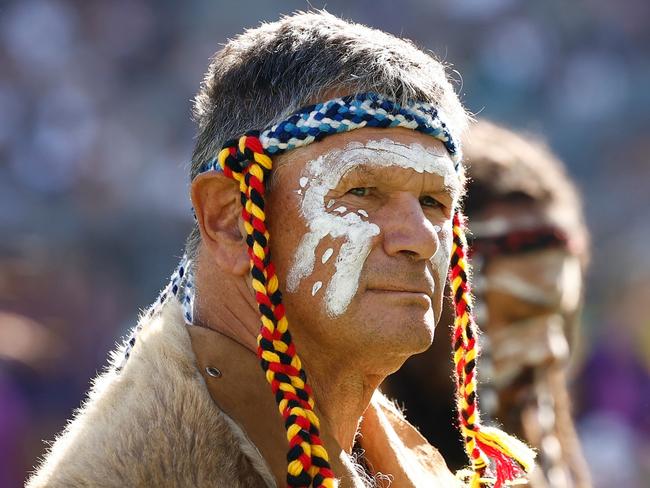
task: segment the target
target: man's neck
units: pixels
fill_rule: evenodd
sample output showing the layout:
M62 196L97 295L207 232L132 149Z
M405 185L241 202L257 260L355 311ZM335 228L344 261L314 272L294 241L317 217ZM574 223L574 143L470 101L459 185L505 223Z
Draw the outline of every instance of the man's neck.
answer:
M214 330L237 342L255 354L257 350L257 337L260 325L259 311L245 280L233 278L229 276L218 276L214 273L205 273L200 266L196 276L196 288L197 292L194 310L194 324ZM202 290L219 290L219 293L202 293Z
M259 368L257 357L240 343L220 333L201 327L190 327L189 329L199 368L203 375L211 395L221 410L238 424L261 453L278 483L281 487L286 474L286 434L283 423L267 384ZM329 450L332 469L341 476L354 479L354 470L346 466L341 455L342 449L327 428L326 421L322 425L321 438ZM219 376L215 378L205 373L208 366L215 368L219 371ZM345 482L342 487L359 486Z
M389 473L401 487L423 486L415 480L425 475L426 485L451 486L456 486L438 453L425 442L413 427L401 421L398 435L371 401L376 388L390 371L368 374L376 371L376 367L364 367L363 358L343 357L325 353L319 345L302 341L297 347L314 393L315 409L321 423L321 438L329 450L331 467L339 475L341 487L363 486L350 457L358 430L363 435L362 446L374 472ZM278 483L282 486L286 471L286 435L281 419L273 420L277 413L277 407L261 373L256 355L257 346L256 339L260 325L259 311L245 280L236 281L232 278L210 276L207 281L198 272L197 281L197 300L195 304L195 323L218 333L217 338L204 335L194 338L195 350L202 348L203 354L198 354L200 369L203 373L206 365L215 366L223 373L219 379L203 374L214 399L228 415L241 425L269 465ZM400 438L409 433L411 441L405 445ZM426 462L417 460L421 452L426 452ZM202 290L221 290L221 293L201 293ZM218 339L218 335L228 337L226 341Z
M361 417L368 406L373 394L384 379L384 375L365 375L360 372L349 368L349 363L332 358L326 363L320 361L316 363L307 359L311 355L299 353L308 377L308 382L313 389L317 415L321 421L321 430L326 430L347 453L351 453ZM234 302L222 303L217 317L209 318L213 314L197 313L195 323L224 335L255 354L257 350L257 331L253 332L253 328L250 323L244 324L242 318L242 310ZM254 310L255 325L259 324L259 314Z
M279 486L283 486L286 473L286 434L272 396L266 392L266 381L260 373L257 358L239 343L213 331L200 327L189 327L190 333L199 368L202 373L211 396L223 412L240 425L247 436L258 449L268 465ZM363 421L359 428L366 459L372 476L380 472L389 475L394 481L394 485L406 488L418 486L459 486L447 469L439 453L427 443L423 437L398 414L394 407L386 407L381 395L375 395L368 408L364 410ZM337 412L335 401L322 402L329 410L329 415L317 407L322 423L321 437L329 452L331 468L338 475L340 488L358 488L365 485L352 461L347 445L344 449L339 442L339 438L350 438L349 432L341 428L334 437L329 425L347 425L340 419L353 410L355 405L346 406ZM221 373L216 377L206 371L210 365Z
M369 404L374 393L384 377L377 375L367 375L358 370L350 369L349 361L344 362L334 358L314 364L313 355L306 355L303 362L308 375L308 380L314 391L316 408L321 421L345 452L351 453L361 419Z
M322 423L322 430L326 429L346 452L351 452L360 420L370 401L374 392L386 376L377 374L367 374L351 366L350 361L325 353L315 344L302 344L298 349L301 360L308 375L308 381L314 392L316 411ZM245 280L239 280L226 276L215 278L216 273L203 273L197 272L197 299L195 305L195 324L211 329L228 337L254 353L257 351L257 337L260 325L259 311ZM202 289L223 290L222 293L201 294Z

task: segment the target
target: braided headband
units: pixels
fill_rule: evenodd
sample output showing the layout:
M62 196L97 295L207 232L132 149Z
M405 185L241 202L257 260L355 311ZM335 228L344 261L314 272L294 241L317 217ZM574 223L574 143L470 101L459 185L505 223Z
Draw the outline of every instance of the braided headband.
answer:
M251 279L262 322L258 342L258 355L285 423L289 445L287 475L288 487L334 488L335 483L327 452L320 438L318 417L315 412L313 395L290 333L274 266L270 259L269 234L265 220L265 184L272 170L272 156L320 140L329 135L366 127L405 127L433 136L444 144L458 171L461 159L460 151L445 123L440 118L437 109L430 104L414 102L403 105L372 93L339 98L302 108L283 121L261 132L253 131L225 143L218 155L203 165L199 172L220 171L239 183L243 218L251 267ZM455 309L453 341L457 400L460 428L472 469L469 482L471 488L480 488L491 482L496 488L521 476L532 468L534 453L521 442L494 428L485 427L480 424L477 400L476 358L478 354L477 327L472 316L472 299L468 280L469 268L463 216L458 210L453 217L453 242L449 276ZM191 324L194 292L189 259L185 255L169 283L148 313L155 314L171 296L181 296L186 320ZM125 359L135 342L136 329L126 348ZM487 478L488 469L494 474Z
M412 102L404 106L373 93L365 93L337 98L321 103L303 107L283 121L262 132L251 132L246 135L255 136L259 141L265 154L271 156L321 140L329 135L345 132L364 127L384 128L401 127L415 130L434 137L443 142L454 162L456 170L460 168L461 154L446 124L439 118L437 109L428 103ZM234 165L233 171L245 168L247 160L243 152L239 158L235 151L229 165ZM216 156L202 166L200 172L221 169ZM237 148L238 144L236 140L231 140L224 143L224 148Z

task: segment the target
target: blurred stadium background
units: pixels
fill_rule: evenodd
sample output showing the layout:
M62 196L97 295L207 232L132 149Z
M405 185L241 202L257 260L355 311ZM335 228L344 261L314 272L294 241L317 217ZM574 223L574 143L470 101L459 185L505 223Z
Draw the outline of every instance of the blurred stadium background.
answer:
M593 241L592 259L582 328L584 336L576 363L574 391L579 430L597 487L648 487L650 476L650 205L650 3L645 0L550 0L535 2L511 0L295 1L240 0L179 2L144 0L87 1L77 0L0 1L0 488L19 486L43 449L42 439L51 439L78 405L92 377L105 362L107 352L134 322L139 311L153 300L179 258L190 223L187 171L195 131L190 117L191 101L211 56L228 37L248 27L310 5L411 39L432 50L458 70L459 90L470 111L517 129L540 133L564 160L582 192Z

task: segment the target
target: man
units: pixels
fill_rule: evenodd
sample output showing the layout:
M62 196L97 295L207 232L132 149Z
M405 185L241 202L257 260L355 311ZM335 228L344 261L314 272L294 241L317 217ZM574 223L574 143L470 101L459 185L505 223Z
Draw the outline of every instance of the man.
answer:
M539 467L531 477L531 486L561 488L590 486L589 477L572 422L566 381L570 346L577 331L577 320L583 295L582 282L588 258L588 237L578 195L561 163L541 144L486 121L479 121L468 132L464 149L470 182L465 200L465 210L470 222L472 256L475 269L474 290L479 302L479 320L485 333L479 366L485 382L481 386L484 411L537 449ZM428 352L412 359L386 383L384 390L404 401L410 418L441 450L450 465L463 463L452 428L438 419L453 417L453 386L446 375L430 374L444 370L445 352L438 340ZM448 398L446 407L440 396Z
M429 347L440 312L445 278L451 261L458 307L455 353L463 424L461 428L473 470L471 486L500 485L530 468L530 452L519 442L480 424L476 403L474 366L477 348L467 281L461 217L456 206L463 190L458 138L467 118L440 64L407 41L321 13L298 14L248 31L226 44L213 60L195 104L199 135L193 157L191 194L197 225L187 244L187 254L156 305L145 316L114 367L98 379L88 401L57 442L28 486L283 486L377 486L390 479L394 486L458 486L441 457L375 388L410 356Z

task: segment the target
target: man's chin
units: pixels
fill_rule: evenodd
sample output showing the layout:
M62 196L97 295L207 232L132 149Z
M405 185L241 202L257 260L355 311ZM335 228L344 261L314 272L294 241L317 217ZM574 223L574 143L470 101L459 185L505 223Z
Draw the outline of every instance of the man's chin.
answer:
M381 368L398 369L404 361L413 355L423 352L431 346L436 322L433 309L429 298L393 296L383 298L381 294L364 293L347 308L346 312L327 324L321 323L308 326L310 320L297 320L305 334L314 333L317 329L318 335L315 339L321 348L329 348L332 355L336 350L345 361L353 356L360 365L372 363ZM296 334L296 339L300 340L300 334Z
M415 322L404 322L402 325L402 330L398 338L385 345L386 349L402 360L396 362L394 369L391 374L401 368L404 362L411 357L421 353L429 349L432 344L434 333L434 326L429 323L421 321Z
M433 341L435 325L432 309L424 310L417 306L412 306L395 307L391 309L391 313L387 313L376 318L378 326L374 338L377 349L384 349L388 354L392 353L406 358L424 351L430 347Z

